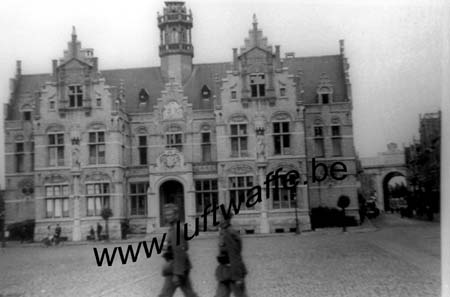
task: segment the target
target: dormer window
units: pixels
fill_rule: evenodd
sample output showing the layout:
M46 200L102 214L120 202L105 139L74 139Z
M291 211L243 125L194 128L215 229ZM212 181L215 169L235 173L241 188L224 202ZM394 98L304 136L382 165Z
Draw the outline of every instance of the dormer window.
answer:
M148 92L145 89L141 89L139 93L139 103L142 104L146 104L149 100L149 96Z
M201 97L204 99L209 99L211 95L211 92L209 88L207 87L209 86L204 85L201 90Z
M251 97L264 97L265 95L265 86L266 82L264 74L253 74L251 75L250 76L250 83Z
M83 105L83 89L81 85L70 85L72 86L68 86L69 106L72 107L82 107Z
M24 121L31 121L31 111L24 111L23 113L23 117Z

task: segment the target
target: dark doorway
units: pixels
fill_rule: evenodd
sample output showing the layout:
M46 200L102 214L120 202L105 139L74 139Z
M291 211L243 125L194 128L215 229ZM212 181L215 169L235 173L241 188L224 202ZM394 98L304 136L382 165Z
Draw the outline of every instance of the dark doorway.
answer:
M177 181L171 180L163 183L160 187L159 196L160 194L160 226L169 226L164 216L163 210L165 205L171 203L177 205L179 209L179 219L184 222L184 194L183 185Z

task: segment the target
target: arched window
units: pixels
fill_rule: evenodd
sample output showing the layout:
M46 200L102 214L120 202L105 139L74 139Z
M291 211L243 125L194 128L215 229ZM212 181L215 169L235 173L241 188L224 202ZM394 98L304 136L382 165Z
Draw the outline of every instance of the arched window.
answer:
M204 99L209 99L211 95L211 92L207 85L203 85L202 89L201 90L201 97Z

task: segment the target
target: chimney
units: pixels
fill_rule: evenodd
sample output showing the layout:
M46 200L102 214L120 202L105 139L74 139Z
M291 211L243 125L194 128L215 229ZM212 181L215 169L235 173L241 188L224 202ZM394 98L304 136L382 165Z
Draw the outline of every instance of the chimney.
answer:
M21 64L21 60L17 60L16 63L16 76L19 77L21 76L22 72Z
M238 59L237 48L233 48L233 70L236 71L238 70Z
M344 40L339 40L340 48L340 55L343 56L345 55L344 46Z
M98 59L99 58L96 57L92 58L93 68L96 73L98 70Z
M56 76L56 72L58 64L58 61L55 59L53 59L52 62L52 73L55 78Z
M276 68L281 68L280 61L280 47L281 46L277 45L275 47L275 60Z

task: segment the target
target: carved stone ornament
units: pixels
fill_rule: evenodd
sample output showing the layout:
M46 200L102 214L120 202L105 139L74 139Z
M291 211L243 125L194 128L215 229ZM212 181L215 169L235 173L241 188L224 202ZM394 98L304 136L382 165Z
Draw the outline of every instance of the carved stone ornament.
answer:
M160 157L160 161L164 166L165 167L171 169L175 167L179 167L181 164L181 158L179 154L176 150L166 150Z
M227 170L229 173L238 174L245 174L251 172L253 172L253 168L249 165L243 164L239 165L236 165L232 167Z
M163 109L163 120L174 119L181 119L183 116L183 110L180 104L174 101L173 101L166 104Z

